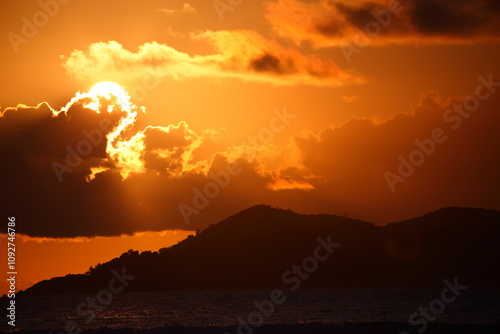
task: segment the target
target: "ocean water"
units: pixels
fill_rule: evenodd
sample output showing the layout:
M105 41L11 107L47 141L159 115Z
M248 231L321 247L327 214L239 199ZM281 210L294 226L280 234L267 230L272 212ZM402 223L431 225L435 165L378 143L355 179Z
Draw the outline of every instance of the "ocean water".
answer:
M116 294L108 305L94 314L87 313L90 309L86 303L86 298L95 298L97 295L18 296L16 303L17 315L16 330L39 329L61 329L67 326L88 329L105 327L112 328L128 328L145 329L176 325L192 327L217 326L230 326L240 324L238 318L248 321L253 321L248 317L253 313L258 318L258 310L254 303L269 299L270 291L205 291L183 292L125 293ZM285 293L286 299L281 305L274 305L274 310L262 318L265 324L274 324L287 325L309 323L334 324L380 322L408 322L409 316L421 307L428 307L433 300L440 297L441 289L340 289L338 290L301 290ZM444 311L436 317L435 322L450 324L500 324L500 290L467 289L453 302L445 305ZM80 316L77 309L80 304Z

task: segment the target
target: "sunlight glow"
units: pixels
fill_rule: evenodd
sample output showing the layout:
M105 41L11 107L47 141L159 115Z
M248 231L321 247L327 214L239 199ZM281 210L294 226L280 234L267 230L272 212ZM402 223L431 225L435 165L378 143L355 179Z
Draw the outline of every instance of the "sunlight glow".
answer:
M108 171L111 168L98 166L99 167L92 167L90 168L91 172L91 174L87 175L86 180L86 182L90 182L95 179L96 175L100 173Z
M121 174L123 178L127 178L131 172L142 172L144 167L140 157L140 152L142 148L139 141L135 137L127 138L126 132L133 127L137 119L138 113L142 109L130 102L131 96L117 83L105 81L105 82L96 83L87 94L93 100L85 106L98 112L100 108L101 98L111 101L116 98L116 105L108 105L108 112L112 113L116 108L120 111L126 112L125 117L121 118L119 123L111 132L107 134L107 146L106 151L111 159L115 161L116 165L121 169Z
M106 135L107 141L107 145L106 150L108 157L114 161L116 166L120 169L120 173L123 178L127 178L131 172L139 173L143 172L144 166L140 158L140 153L143 148L141 142L137 136L131 137L127 133L132 129L136 122L139 112L145 112L145 108L137 106L131 102L131 96L118 84L113 82L106 81L95 84L88 92L78 92L71 100L60 112L67 113L72 106L79 103L84 107L92 110L101 115L103 103L107 103L107 108L104 112L111 114L118 113L121 117L117 125ZM96 174L106 170L102 168L95 168L86 180L88 182L94 179Z
M132 103L130 101L130 96L121 86L113 82L106 81L95 84L87 94L94 100L85 106L94 110L99 111L100 98L102 97L109 100L116 96L118 102L124 111L131 112ZM112 106L108 106L108 112L112 112Z

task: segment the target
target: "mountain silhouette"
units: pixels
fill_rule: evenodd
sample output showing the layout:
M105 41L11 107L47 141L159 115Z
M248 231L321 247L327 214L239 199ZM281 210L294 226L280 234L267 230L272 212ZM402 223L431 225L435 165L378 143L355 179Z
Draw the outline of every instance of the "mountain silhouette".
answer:
M282 276L295 265L300 266L306 258L312 257L320 244L318 238L340 244L324 262L318 261L316 268L300 281L300 288L371 288L394 287L442 287L444 278L451 280L458 277L460 283L472 287L498 287L500 283L500 212L493 210L452 207L438 210L420 217L384 226L336 215L304 215L263 205L258 205L245 210L222 221L170 247L154 252L149 251L141 253L131 250L108 262L91 269L88 273L55 278L37 283L22 293L35 294L94 293L107 286L112 276L112 269L135 277L127 287L127 291L204 290L215 289L277 289L291 286ZM328 252L320 248L323 258Z

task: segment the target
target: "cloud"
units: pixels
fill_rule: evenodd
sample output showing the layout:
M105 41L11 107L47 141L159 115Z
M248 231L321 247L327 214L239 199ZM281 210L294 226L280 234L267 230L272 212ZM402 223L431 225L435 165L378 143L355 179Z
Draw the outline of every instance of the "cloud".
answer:
M130 102L130 97L110 83L96 85L89 93L78 93L62 110L54 110L46 102L34 107L20 105L0 112L0 154L8 163L0 165L0 198L3 202L2 214L13 216L24 223L22 233L35 237L76 237L109 236L134 233L142 231L159 231L167 229L191 229L179 213L178 205L182 202L190 203L194 197L193 189L214 181L211 175L217 175L226 169L232 155L241 161L242 181L231 181L236 185L240 182L242 190L248 185L265 188L271 177L262 174L258 160L266 149L262 146L251 161L228 152L217 152L210 144L220 133L214 129L207 129L200 133L191 130L184 121L176 125L138 127L141 109ZM224 210L208 216L224 218ZM228 204L226 209L236 206L242 210L241 203ZM118 95L107 95L108 88ZM229 200L224 194L220 200ZM240 151L234 147L233 152Z
M193 153L204 144L205 138L191 130L185 122L181 122L177 126L171 125L166 127L154 126L149 126L142 132L144 145L141 157L147 170L153 170L159 173L166 173L172 175L180 175L186 172L193 171L206 172L208 168L208 161L200 160L193 163L194 158Z
M85 176L89 174L91 167L102 164L106 158L106 142L95 135L91 145L84 133L98 129L103 120L110 126L99 135L105 136L119 123L120 113L97 113L82 106L87 101L83 100L70 106L67 111L56 112L45 103L34 107L20 106L4 110L0 118L0 153L7 163L0 165L1 184L0 199L6 204L2 213L15 216L26 223L23 233L35 236L66 236L86 235L85 222L93 221L91 215L87 214L89 209L102 226L102 233L109 233L112 227L111 219L117 219L115 214L111 215L108 210L97 212L95 205L99 203L108 208L117 197L114 191L119 191L119 187L112 190L102 184L92 183L92 189L83 186ZM66 159L70 160L72 173L65 174L64 182L60 182L53 168L54 164L65 164ZM79 148L85 152L85 157L81 159L75 151ZM88 142L83 147L79 144L84 140Z
M278 0L266 2L266 17L269 23L279 35L298 43L309 42L316 47L331 47L351 44L359 38L360 34L365 34L372 45L395 44L430 44L435 43L454 44L475 43L500 40L500 10L497 0L460 0L456 1L434 0L405 1L365 0L360 1L328 0L305 1L297 0Z
M268 188L274 190L274 191L289 190L299 189L304 190L311 190L315 188L310 184L311 183L300 181L283 179L281 178L276 180L272 183L268 184Z
M46 102L34 107L20 105L14 108L6 108L0 115L0 155L10 163L0 165L1 199L5 205L2 213L14 216L25 223L22 233L30 236L45 237L64 237L131 234L137 231L158 230L160 216L156 215L152 222L138 225L140 218L137 213L148 215L149 210L140 199L130 193L127 178L139 174L156 182L171 189L170 180L187 172L195 179L207 162L199 159L197 164L191 164L193 152L202 147L203 141L213 139L214 133L209 131L199 136L184 123L162 127L148 126L141 130L135 123L140 119L139 108L130 103L128 96L106 96L102 89L93 91L86 93L78 93L62 110L54 110ZM181 228L186 228L185 223L173 223Z
M488 90L484 90L488 98L482 101L465 96L454 97L444 101L436 92L429 92L422 96L420 104L413 112L397 114L384 122L377 122L370 119L354 119L338 127L329 127L318 134L311 133L294 137L303 170L317 177L308 179L314 189L313 194L323 200L328 199L329 205L338 212L356 212L355 216L384 221L402 219L446 206L465 206L498 208L500 178L494 175L500 166L500 160L497 153L500 134L498 127L500 116L497 111L500 100L499 84L498 80L490 89L497 90L490 95ZM396 182L388 176L388 172L402 177Z
M34 237L75 237L110 236L149 231L203 228L249 206L264 203L307 213L347 213L351 216L378 222L387 222L411 217L445 206L470 206L500 209L498 144L500 139L498 106L500 102L499 83L493 82L493 86L477 91L481 99L462 96L444 99L434 92L426 93L413 111L402 113L382 122L366 119L354 119L340 126L326 128L319 133L304 131L294 136L288 146L280 148L270 143L256 146L245 142L219 152L208 143L222 135L214 130L196 133L184 122L175 125L139 127L137 108L116 97L80 93L58 112L44 102L35 107L22 106L5 109L0 116L0 153L4 162L0 167L0 199L2 216L16 216L16 221L22 221L22 233ZM400 175L402 160L415 161L413 167L403 166L405 175L393 185L393 192L387 178L387 172ZM187 226L179 207L182 203L195 209ZM61 183L53 162L69 165L72 171L64 171ZM430 143L438 128L445 141ZM235 162L238 171L229 176L227 171ZM108 126L103 129L103 119Z
M127 76L143 76L147 70L154 71L156 77L184 80L190 78L229 79L285 86L290 85L337 86L355 83L362 83L363 79L341 69L331 61L310 55L304 55L293 49L282 46L278 42L266 39L256 32L244 30L234 31L206 31L192 35L193 39L207 42L213 46L215 52L208 55L192 55L178 51L167 45L154 42L141 45L136 52L127 51L121 44L112 41L91 44L87 51L76 50L68 57L64 57L64 66L69 74L80 80L90 79L94 81L113 80Z
M163 13L168 15L181 14L188 14L197 12L196 8L191 5L187 3L184 3L182 9L178 10L174 9L158 8L156 11L159 13Z

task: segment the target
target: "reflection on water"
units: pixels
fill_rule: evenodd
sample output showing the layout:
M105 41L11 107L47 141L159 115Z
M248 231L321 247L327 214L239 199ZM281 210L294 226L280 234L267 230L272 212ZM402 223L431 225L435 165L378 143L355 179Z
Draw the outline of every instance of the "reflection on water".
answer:
M17 329L44 329L65 328L68 323L79 328L98 328L104 326L111 328L125 327L132 328L153 328L165 325L204 326L221 326L238 324L237 317L247 319L249 314L257 310L254 301L261 302L269 297L270 291L198 291L188 292L124 293L115 295L109 306L102 310L81 306L79 315L77 309L81 303L85 303L87 298L95 298L95 295L39 296L19 297L16 303L18 312ZM439 297L441 289L347 289L345 290L306 290L288 293L283 304L275 305L273 313L268 317L264 317L267 324L290 324L316 322L324 323L407 322L410 315L420 307L427 307L432 300ZM438 316L437 322L448 323L500 323L498 308L500 304L500 290L480 290L468 289L453 304L447 304L444 313Z

